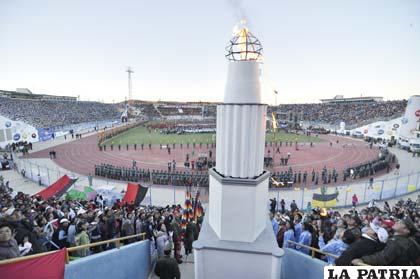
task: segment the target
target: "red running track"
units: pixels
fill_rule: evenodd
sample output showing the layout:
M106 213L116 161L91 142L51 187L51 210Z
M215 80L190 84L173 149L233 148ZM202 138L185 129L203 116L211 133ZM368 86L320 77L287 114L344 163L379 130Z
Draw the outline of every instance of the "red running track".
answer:
M183 170L183 163L187 154L190 154L190 160L194 160L201 153L208 153L209 149L204 144L202 149L196 148L194 151L191 144L187 150L185 143L182 149L178 146L174 149L171 148L171 154L169 155L166 149L160 149L159 145L152 146L151 151L146 145L142 151L139 145L135 151L132 145L127 151L125 146L121 146L121 152L116 146L112 152L108 146L107 151L99 151L97 144L97 135L93 135L81 139L29 154L27 157L32 158L49 158L48 152L53 149L57 152L57 158L53 160L63 168L80 174L87 175L94 172L94 164L106 163L118 166L124 166L128 167L132 166L132 161L136 159L138 168L161 169L166 171L168 162L175 159L178 170ZM295 150L295 145L286 147L284 144L280 148L280 153L277 153L277 147L273 145L266 148L266 155L269 149L275 161L274 167L274 171L286 170L290 166L297 171L305 171L312 172L312 168L319 171L325 166L329 169L336 168L340 176L345 168L377 158L380 151L376 148L370 149L364 141L329 135L323 135L324 142L314 143L313 147L306 143L299 144L298 150ZM286 157L289 151L291 155L288 166L280 166L280 157ZM216 152L213 148L213 156ZM330 147L330 142L334 143Z

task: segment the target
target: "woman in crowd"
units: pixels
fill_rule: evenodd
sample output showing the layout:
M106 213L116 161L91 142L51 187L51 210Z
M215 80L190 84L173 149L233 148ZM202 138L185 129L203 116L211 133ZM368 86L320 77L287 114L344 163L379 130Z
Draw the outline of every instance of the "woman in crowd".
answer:
M85 221L79 221L77 225L77 233L75 237L75 242L76 246L87 245L85 244L90 244L90 241L88 233L88 223ZM89 248L85 248L77 250L77 256L82 257L88 256L89 254Z
M12 228L9 224L5 223L1 223L0 226L0 260L15 258L20 256L20 253L18 245L16 241L12 236Z

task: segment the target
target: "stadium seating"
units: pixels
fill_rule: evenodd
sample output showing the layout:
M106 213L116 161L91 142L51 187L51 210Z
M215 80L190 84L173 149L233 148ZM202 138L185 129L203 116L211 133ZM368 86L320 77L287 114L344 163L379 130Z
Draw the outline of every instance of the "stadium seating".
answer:
M114 120L119 118L121 113L118 110L118 106L113 104L108 104L96 102L79 101L41 100L15 99L14 98L0 97L0 114L15 121L22 121L38 128L50 128L66 126L66 125L107 120Z
M287 112L291 111L296 112L303 112L303 121L323 123L333 125L337 125L342 121L346 123L346 125L359 125L380 120L387 118L395 118L399 117L404 113L407 103L405 100L399 100L397 101L391 101L368 103L364 103L354 104L350 103L336 104L331 103L323 104L285 104L278 107L278 111ZM277 107L271 107L268 111L276 111Z

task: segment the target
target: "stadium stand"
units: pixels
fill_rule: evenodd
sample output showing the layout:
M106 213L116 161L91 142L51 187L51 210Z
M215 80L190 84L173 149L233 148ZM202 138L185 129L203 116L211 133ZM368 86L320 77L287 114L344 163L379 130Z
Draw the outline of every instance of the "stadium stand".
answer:
M38 128L49 128L60 127L72 124L108 120L114 120L119 118L121 113L118 110L118 106L113 104L108 104L96 102L80 101L46 100L35 100L0 97L0 114L15 121L22 121Z
M401 116L404 112L407 104L407 100L400 100L396 101L373 102L367 103L337 103L303 104L287 104L279 105L278 109L270 106L269 111L278 111L287 112L291 111L298 112L303 112L303 121L315 122L328 124L337 125L342 121L346 123L346 125L357 125L361 126L362 123L371 122L386 118L396 118Z

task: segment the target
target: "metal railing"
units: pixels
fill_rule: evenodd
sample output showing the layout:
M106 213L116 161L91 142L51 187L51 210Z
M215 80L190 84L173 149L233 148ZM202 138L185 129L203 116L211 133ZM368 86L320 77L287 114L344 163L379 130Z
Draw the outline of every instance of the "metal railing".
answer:
M88 248L104 245L112 243L116 243L116 248L119 249L122 245L121 246L121 241L141 237L141 241L145 240L145 233L141 233L139 234L117 238L88 244L72 247L67 248L66 250L66 254L65 259L67 265L70 261L70 254L68 253ZM44 256L57 252L58 251L50 251L48 252L47 252L15 258L0 261L0 265L10 264L11 263L15 263Z
M313 258L315 257L315 253L319 253L324 255L327 256L334 257L332 258L336 259L339 257L336 255L321 251L322 250L313 247L301 244L298 243L290 240L288 240L288 243L290 243L296 246L302 247L310 250L311 252L311 257Z
M322 251L319 249L309 246L301 244L298 243L290 240L288 240L288 243L290 243L296 246L299 246L310 250L311 252L311 257L314 258L315 258L315 254L318 253L323 255L333 257L331 258L338 259L339 257L339 256ZM370 265L363 263L359 263L356 265L363 266L370 266Z
M353 207L352 196L356 194L358 201L356 205L365 205L374 200L387 200L397 198L418 192L420 192L420 171L403 175L400 175L393 172L383 179L379 178L374 179L373 183L366 181L359 182L350 180L339 184L336 186L330 186L326 185L326 194L338 193L336 200L331 201L333 205L326 203L324 207L333 208ZM289 208L291 201L294 200L300 209L308 209L308 203L312 203L313 194L321 194L321 189L324 185L315 185L312 183L302 184L289 188L270 188L269 195L270 199L276 198L278 202L283 198L286 203L286 207ZM280 209L280 203L277 208Z
M372 184L368 181L354 181L349 179L335 186L326 186L327 194L339 193L334 205L325 207L334 207L336 208L352 206L352 197L355 193L359 199L357 205L368 204L372 199L379 200L387 200L400 197L409 194L420 192L420 171L402 175L394 174L394 171L385 179L376 178ZM20 172L25 169L25 177L45 187L50 185L56 181L65 174L73 178L78 178L74 185L75 188L89 185L89 177L80 175L58 168L53 168L45 164L33 162L31 159L23 159L15 156L14 166ZM269 198L276 198L278 202L282 199L285 199L287 209L293 199L300 209L305 209L312 200L313 193L320 194L322 185L318 185L308 182L299 184L290 188L269 188ZM154 185L149 182L140 182L145 186L157 186L156 191L157 195L151 194L156 190L151 188L144 200L144 204L158 204L160 199L164 200L168 203L178 204L184 201L186 186L158 185ZM120 191L126 188L126 182L103 178L93 177L93 184L101 186L106 185L111 185L116 187ZM207 193L208 189L201 187L203 193ZM163 190L164 199L160 197Z
M89 177L81 175L55 167L55 168L48 164L39 162L40 163L34 162L32 159L20 158L16 154L14 157L14 169L22 174L23 169L25 173L25 178L34 182L43 187L47 187L55 182L64 175L67 175L72 178L78 178L78 179L69 190L72 189L83 191L84 187L90 186ZM144 187L150 187L142 203L144 205L161 205L165 206L168 204L183 204L185 200L185 194L186 190L192 188L188 186L158 185L155 185L149 182L139 181ZM113 187L113 192L119 194L109 200L110 204L114 202L118 199L122 198L123 194L121 191L126 189L128 181L120 181L104 178L93 177L92 180L93 187L95 190L104 186ZM200 193L202 197L208 195L208 187L200 187ZM13 184L11 181L11 185L13 188Z

